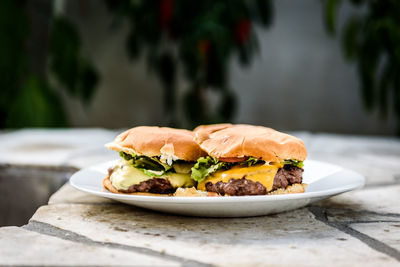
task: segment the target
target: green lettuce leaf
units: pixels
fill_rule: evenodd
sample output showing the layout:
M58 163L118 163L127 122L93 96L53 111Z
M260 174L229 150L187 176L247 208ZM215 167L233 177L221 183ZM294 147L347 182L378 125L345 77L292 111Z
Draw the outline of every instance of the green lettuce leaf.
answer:
M304 166L303 161L294 160L292 159L287 159L288 160L284 160L282 163L285 165L291 165L301 168L305 167Z
M226 169L230 167L231 163L223 162L219 161L216 159L209 156L205 157L202 157L198 159L198 160L192 169L191 178L196 181L200 182L207 178L206 177L210 175L218 170L225 168Z
M160 177L162 176L167 172L163 171L153 171L145 169L139 169L145 174L148 176L153 177Z
M245 161L239 162L224 162L209 156L205 157L207 158L201 157L197 162L191 170L192 170L191 178L196 181L200 182L207 178L210 175L217 171L222 169L226 170L238 165L244 167L248 167L252 166L256 164L264 164L266 161L261 160L251 157Z
M237 163L242 166L246 166L248 167L253 166L253 165L262 163L263 165L265 162L265 161L257 159L253 157L250 157L245 161Z
M120 157L124 158L127 162L128 161L134 158L133 157L133 156L124 152L120 151L122 152L119 152Z
M231 168L235 166L239 166L248 167L258 164L265 164L265 161L251 157L244 161L232 163L219 161L219 160L209 156L200 158L191 170L192 170L191 178L196 181L200 182L207 178L210 175L217 171L222 169L226 170ZM284 164L289 164L301 168L304 166L303 161L293 160L286 160L281 163Z
M141 155L129 154L124 152L120 152L120 156L126 160L127 161L132 161L132 165L136 168L141 170L147 175L153 177L157 177L161 176L167 172L169 171L173 171L173 168L167 164L162 163L158 161L158 159L145 156Z

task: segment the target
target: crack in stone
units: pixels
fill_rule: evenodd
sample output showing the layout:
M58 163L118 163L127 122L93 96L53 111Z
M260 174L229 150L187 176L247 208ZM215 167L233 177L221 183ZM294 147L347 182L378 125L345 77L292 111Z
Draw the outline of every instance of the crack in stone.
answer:
M133 246L120 244L111 242L106 242L96 241L74 232L62 229L54 226L50 224L32 220L26 225L22 226L23 229L35 232L41 234L55 237L70 241L93 246L103 247L122 250L129 251L151 256L173 261L180 263L185 267L210 267L214 266L214 265L201 262L194 260L184 258L177 256L164 253L147 248Z
M393 186L400 185L400 181L396 177L395 175L395 181L391 182L380 183L376 183L366 184L364 187L364 189L378 188L381 187Z
M400 221L396 220L372 220L368 221L362 220L353 220L351 221L346 221L347 224L360 224L377 223L400 223Z
M341 208L326 208L323 206L311 206L309 207L322 208L331 211L340 211L354 214L367 215L375 215L385 217L391 217L400 218L400 214L396 213L383 213L365 210L356 210Z
M327 216L326 211L329 210L322 207L316 206L311 206L307 209L316 217L314 218L318 220L329 226L337 229L340 231L350 235L351 236L358 239L365 244L371 248L377 251L387 255L399 261L400 261L400 251L397 250L390 246L389 246L382 242L369 236L358 231L348 226L353 223L355 223L351 221L347 222L333 222L328 220Z

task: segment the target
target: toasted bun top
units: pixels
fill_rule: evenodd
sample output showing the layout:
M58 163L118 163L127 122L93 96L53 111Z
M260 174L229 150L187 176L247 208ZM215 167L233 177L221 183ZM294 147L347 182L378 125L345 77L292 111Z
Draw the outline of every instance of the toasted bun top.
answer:
M206 155L194 140L194 134L190 131L182 129L175 129L166 127L146 126L139 126L125 131L116 137L112 143L105 144L107 148L117 151L122 151L128 153L133 153L150 157L159 156L166 158L171 157L175 160L179 159L187 161L197 161L198 158Z
M299 139L295 137L266 127L249 125L216 124L214 125L203 125L198 127L194 130L195 134L195 140L200 146L204 150L211 156L217 158L240 158L250 156L269 162L280 162L286 159L292 159L302 161L306 159L307 153L304 143Z

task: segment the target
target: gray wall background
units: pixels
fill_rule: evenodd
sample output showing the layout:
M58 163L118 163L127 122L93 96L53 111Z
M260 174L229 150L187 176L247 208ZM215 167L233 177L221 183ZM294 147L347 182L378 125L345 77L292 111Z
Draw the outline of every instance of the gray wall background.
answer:
M248 123L264 125L283 130L304 130L308 131L365 134L394 134L396 130L395 118L391 112L387 120L382 119L377 112L367 114L362 104L356 67L343 60L339 39L328 36L323 27L321 2L314 0L303 0L299 1L281 0L274 2L275 11L273 25L265 31L257 28L260 47L260 52L249 68L241 68L234 58L231 67L231 87L236 93L239 104L234 121L238 123ZM120 26L117 31L110 27L112 18L101 1L66 2L64 12L78 25L84 45L84 55L92 59L102 77L91 105L87 107L65 95L65 103L73 126L86 126L116 128L130 127L137 125L159 125L164 123L162 104L162 89L156 77L149 74L143 60L133 62L129 61L125 48L127 25ZM341 9L344 18L353 11L350 6L344 5ZM179 80L179 89L182 93L188 85L184 80Z

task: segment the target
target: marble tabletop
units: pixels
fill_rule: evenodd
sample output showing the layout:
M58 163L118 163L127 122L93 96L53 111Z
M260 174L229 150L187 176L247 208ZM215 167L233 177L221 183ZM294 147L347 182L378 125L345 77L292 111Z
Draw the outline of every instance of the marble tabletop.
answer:
M0 266L55 266L80 265L85 266L293 266L400 266L400 139L392 137L373 137L301 132L294 132L305 141L309 154L309 158L334 163L361 173L366 177L367 183L363 189L343 194L298 210L274 215L248 218L210 218L188 217L159 213L118 203L77 191L67 183L51 196L47 204L37 210L27 224L21 227L9 226L0 228ZM15 167L31 166L32 168L65 167L77 169L118 157L115 153L106 150L102 145L113 138L117 132L102 129L38 130L0 132L0 165Z

